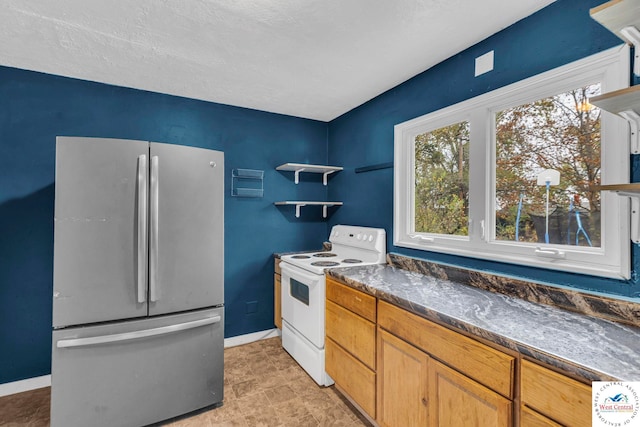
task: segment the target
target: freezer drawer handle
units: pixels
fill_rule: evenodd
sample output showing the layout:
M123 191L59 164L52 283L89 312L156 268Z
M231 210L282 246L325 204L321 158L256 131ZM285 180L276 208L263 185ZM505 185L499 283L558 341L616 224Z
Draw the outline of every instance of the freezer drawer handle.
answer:
M148 204L147 199L147 158L145 154L138 157L138 174L137 178L138 204L137 227L138 234L137 239L137 303L143 303L146 301L147 275L147 208Z
M56 344L57 348L67 348L80 347L134 340L149 337L177 332L217 323L221 321L221 316L215 316L209 318L156 328L131 332L83 338L59 340Z

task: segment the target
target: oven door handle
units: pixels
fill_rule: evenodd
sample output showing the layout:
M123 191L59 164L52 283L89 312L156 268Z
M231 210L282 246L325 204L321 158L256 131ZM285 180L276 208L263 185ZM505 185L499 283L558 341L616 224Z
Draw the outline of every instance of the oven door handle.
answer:
M281 266L281 272L286 275L295 279L300 278L306 282L311 283L318 281L319 275L311 273L306 272L299 268L291 265L281 261L280 268Z

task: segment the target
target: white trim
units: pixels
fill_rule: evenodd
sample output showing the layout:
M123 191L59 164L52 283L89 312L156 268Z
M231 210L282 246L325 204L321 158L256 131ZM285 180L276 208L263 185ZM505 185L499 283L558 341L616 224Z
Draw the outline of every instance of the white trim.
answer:
M560 245L531 244L495 240L494 209L490 201L494 199L494 131L490 123L496 111L562 92L571 88L600 81L603 93L627 87L629 80L629 49L626 45L607 50L524 80L424 115L397 125L394 129L394 245L404 247L503 262L626 280L630 277L629 206L628 200L606 192L602 192L602 240L600 249ZM414 140L417 135L466 119L470 122L469 209L469 236L458 236L429 233L417 233L414 229ZM629 182L628 132L627 122L617 116L602 112L602 163L601 180L603 184ZM567 256L549 258L538 254L559 251Z
M41 388L51 386L51 375L45 375L43 376L30 378L23 380L8 383L0 384L0 397L1 397Z
M237 346L275 337L281 336L281 331L276 328L273 329L256 332L224 339L224 348L234 347Z

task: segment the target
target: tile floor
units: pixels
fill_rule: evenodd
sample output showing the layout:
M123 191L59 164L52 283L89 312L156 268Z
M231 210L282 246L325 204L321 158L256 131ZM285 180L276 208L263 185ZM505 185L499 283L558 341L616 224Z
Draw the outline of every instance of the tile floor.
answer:
M371 426L334 387L325 388L317 386L290 356L282 349L280 338L272 338L225 350L225 393L223 406L164 424L171 427L263 426L267 427L344 426ZM0 398L0 426L15 427L45 427L49 425L49 408L50 388L44 388Z

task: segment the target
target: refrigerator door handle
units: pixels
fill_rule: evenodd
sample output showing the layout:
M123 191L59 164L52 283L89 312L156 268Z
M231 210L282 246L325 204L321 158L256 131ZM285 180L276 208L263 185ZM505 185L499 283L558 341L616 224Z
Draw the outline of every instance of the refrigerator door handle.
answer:
M157 285L158 277L158 232L159 188L158 174L159 172L159 161L158 156L151 156L151 170L150 187L151 191L150 200L150 241L149 274L149 283L150 301L154 302L158 300Z
M104 344L115 343L126 341L134 340L177 332L188 330L203 326L212 325L221 321L221 315L207 318L178 324L155 328L123 333L83 338L68 339L60 340L56 343L56 348L73 348Z
M147 234L148 230L147 219L148 201L147 190L148 186L147 181L148 168L146 155L140 155L138 158L137 191L138 199L137 228L137 303L144 303L146 300L147 276Z

